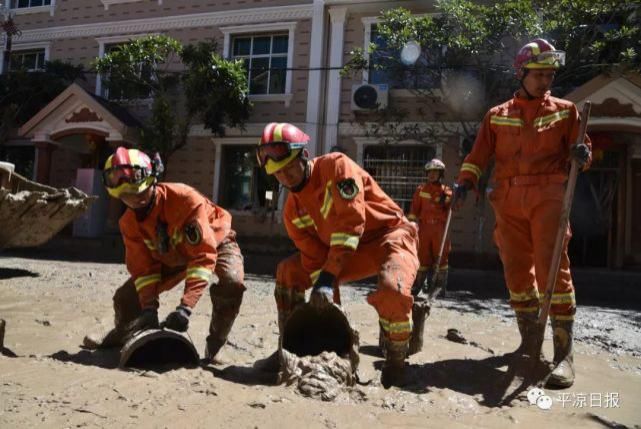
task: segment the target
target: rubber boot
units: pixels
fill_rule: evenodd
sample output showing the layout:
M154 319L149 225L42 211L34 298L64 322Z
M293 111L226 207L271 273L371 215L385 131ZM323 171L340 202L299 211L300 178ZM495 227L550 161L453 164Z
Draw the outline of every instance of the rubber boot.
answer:
M295 308L305 303L305 299L292 299L296 295L290 294L285 300L281 301L281 305L278 309L278 317L279 339L278 349L267 357L256 361L253 366L254 369L269 373L278 373L281 368L281 359L282 337L286 321ZM281 307L288 308L288 310L282 309ZM280 298L283 299L282 295Z
M412 287L411 292L413 296L418 296L421 292L425 292L428 288L428 271L418 271L416 278Z
M125 332L114 328L105 333L92 333L85 336L83 340L83 347L90 350L102 349L118 347L122 347L124 344Z
M133 279L131 278L116 290L113 297L114 319L114 328L106 332L98 333L91 333L85 336L83 340L83 346L88 349L98 349L120 347L124 345L127 334L127 326L140 315L142 310L139 303L138 295L136 291Z
M421 351L423 347L423 339L425 322L430 313L430 304L426 297L418 296L414 298L414 301L412 311L412 319L413 323L411 336L409 341L408 356L412 355Z
M231 330L239 311L242 301L244 289L236 288L222 288L218 286L213 286L211 290L212 312L209 334L206 340L205 359L212 363L225 363L216 358L221 348L226 344L228 336Z
M553 360L554 368L548 379L546 387L566 388L572 386L575 378L575 372L573 362L573 320L558 320L553 317L551 319L553 331L554 357Z
M385 361L382 369L381 382L384 388L388 388L392 386L403 386L405 383L405 362L408 352L409 340L403 341L386 341L385 354Z
M532 356L538 351L536 350L538 343L538 312L515 312L518 327L521 338L521 342L517 349L513 353L518 355L527 356Z

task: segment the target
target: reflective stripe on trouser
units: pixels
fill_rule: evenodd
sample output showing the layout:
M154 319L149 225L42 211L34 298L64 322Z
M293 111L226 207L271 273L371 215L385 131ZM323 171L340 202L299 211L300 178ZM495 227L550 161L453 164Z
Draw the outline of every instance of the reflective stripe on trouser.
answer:
M430 224L429 223L421 224L419 229L418 256L420 264L420 271L427 271L435 265L439 253L445 226L445 222ZM451 247L450 239L445 244L439 267L442 269L448 267L448 257Z
M560 216L563 195L565 188L563 184L549 184L541 186L501 186L494 190L490 199L495 211L496 221L494 236L504 268L505 280L510 293L510 303L516 312L538 311L539 300L544 294ZM553 293L550 314L557 315L562 318L571 319L576 311L574 292L570 271L570 263L567 252L567 245L571 235L569 227L564 241L559 271Z
M339 284L362 279L378 274L377 290L369 295L367 300L378 312L379 320L386 336L393 341L407 341L411 333L411 312L413 301L411 289L419 265L416 253L416 230L414 226L408 225L393 230L378 239L362 243L346 263L339 277ZM288 313L298 304L304 302L304 291L311 287L310 272L305 270L302 264L300 254L295 254L280 262L277 269L275 296L279 313Z

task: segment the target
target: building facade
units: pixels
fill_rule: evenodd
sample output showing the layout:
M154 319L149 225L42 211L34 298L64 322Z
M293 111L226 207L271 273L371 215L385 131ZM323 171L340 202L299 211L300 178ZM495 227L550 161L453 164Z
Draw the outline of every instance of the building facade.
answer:
M408 211L413 191L424 178L423 165L435 156L443 159L448 167L445 181L451 184L460 167L466 116L448 117L448 96L439 79L408 79L373 68L351 76L341 76L340 69L349 59L352 48L384 43L377 37L376 24L380 10L402 6L418 14L434 13L432 1L312 0L9 0L22 34L13 38L11 64L37 70L47 60L60 60L91 67L91 62L119 44L149 34L166 34L186 44L214 38L223 57L244 59L250 71L248 75L253 112L244 130L228 129L225 137L217 137L200 125L192 126L188 144L171 157L166 180L186 182L234 213L235 227L241 237L265 247L288 243L279 217L285 193L276 193L273 184L255 164L253 151L264 125L273 121L294 123L311 135L310 155L317 155L340 149L368 170L398 203ZM118 145L137 145L137 127L151 104L143 95L121 109L105 101L119 97L106 91L100 76L91 73L86 81L71 86L19 129L19 136L11 143L16 151L34 159L34 179L58 187L77 185L79 169L100 169L102 160ZM603 107L614 102L631 109L620 109L627 130L620 134L621 119L593 119L590 126L602 133L602 141L614 141L618 151L615 192L609 186L598 190L607 232L597 242L606 244L605 255L592 261L584 249L595 243L588 233L580 241L582 247L575 250L585 265L619 268L641 263L641 232L633 219L639 216L641 140L641 92L638 80L624 79L602 96ZM462 264L483 264L497 260L492 238L494 218L483 196L454 216L452 231L453 248ZM414 131L388 145L388 136L400 128L391 120L381 126L375 111L384 105L407 111L403 126ZM107 231L115 232L115 221L122 209L115 200L108 202L106 212ZM426 90L433 96L428 105L416 93ZM574 98L579 103L596 83ZM613 112L604 107L598 114L607 116ZM437 122L441 128L427 133ZM367 104L374 97L375 107Z

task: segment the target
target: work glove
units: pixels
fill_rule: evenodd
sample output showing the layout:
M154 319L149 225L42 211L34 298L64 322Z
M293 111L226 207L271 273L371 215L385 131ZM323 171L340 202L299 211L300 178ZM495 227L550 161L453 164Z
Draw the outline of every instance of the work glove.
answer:
M579 143L581 144L576 144L572 146L570 151L572 159L577 161L578 167L582 167L586 165L589 159L590 154L590 150L588 146L584 143Z
M452 205L454 210L460 209L465 201L467 194L468 190L473 188L473 184L468 180L465 180L461 183L454 185L453 198Z
M314 284L312 290L309 300L309 302L315 309L321 310L333 304L333 284L336 277L330 273L322 270L318 278Z
M138 332L150 329L157 329L159 325L157 310L156 308L147 308L142 310L142 313L135 319L127 325L126 330L126 337L128 338L134 335Z
M438 203L443 207L445 207L446 203L446 199L447 197L445 192L442 192L439 197Z
M168 314L165 320L160 327L173 330L179 332L183 332L187 331L189 323L189 318L191 314L191 309L184 305L179 305L176 310Z

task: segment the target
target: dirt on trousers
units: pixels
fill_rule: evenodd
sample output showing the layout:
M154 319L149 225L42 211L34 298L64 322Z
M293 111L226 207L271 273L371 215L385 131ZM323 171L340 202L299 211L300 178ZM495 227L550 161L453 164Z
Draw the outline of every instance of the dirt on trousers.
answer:
M80 348L83 336L89 331L110 328L113 318L111 302L112 292L128 278L124 265L0 257L0 317L7 322L0 368L0 428L46 427L57 428L95 427L124 428L202 427L279 428L304 425L308 428L442 427L453 428L494 428L513 427L564 428L641 428L641 317L637 311L581 306L581 285L576 285L579 302L575 361L578 379L571 389L544 391L553 401L548 411L529 403L524 392L508 404L501 403L502 393L496 389L507 368L504 355L517 347L519 340L516 326L504 299L482 299L467 293L452 293L435 307L427 321L423 351L410 358L407 387L384 389L379 382L382 359L378 351L378 322L375 310L364 302L370 288L367 284L342 287L343 306L354 328L360 332L359 384L344 390L331 402L302 397L289 386L275 385L273 376L253 370L252 363L276 350L278 335L272 278L248 276L246 296L223 355L228 364L162 372L118 370L118 350L91 352ZM192 316L189 333L202 357L211 309L208 300L200 300ZM179 302L180 288L161 296L161 319ZM552 357L549 329L545 347L546 358ZM448 329L456 329L465 342L454 336L446 337Z

